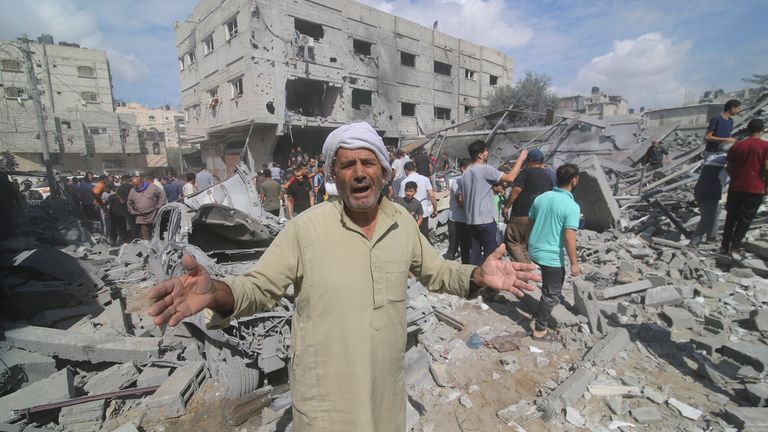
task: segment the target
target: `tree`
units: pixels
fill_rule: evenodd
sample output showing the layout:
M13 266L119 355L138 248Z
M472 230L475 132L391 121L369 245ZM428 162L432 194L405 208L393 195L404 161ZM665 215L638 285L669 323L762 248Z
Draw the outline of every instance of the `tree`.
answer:
M544 115L534 113L544 113L548 108L556 109L558 105L558 97L550 88L551 78L545 74L526 71L524 77L513 86L507 85L499 86L490 94L487 104L482 107L481 113L486 114L508 108L510 105L514 105L513 109L528 111L524 113L518 112L512 112L509 118L509 122L512 127L516 127L540 125L544 123Z
M742 81L746 83L751 84L759 88L768 88L768 74L753 74L751 78L743 78Z
M18 163L14 154L7 150L0 153L0 170L5 171L15 171L19 164Z

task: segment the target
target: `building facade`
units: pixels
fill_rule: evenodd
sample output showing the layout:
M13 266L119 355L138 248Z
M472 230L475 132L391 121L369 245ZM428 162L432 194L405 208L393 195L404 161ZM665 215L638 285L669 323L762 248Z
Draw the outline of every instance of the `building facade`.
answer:
M350 0L276 2L264 0L200 0L186 21L177 24L176 32L182 100L189 140L202 144L202 160L221 175L234 166L246 141L257 162L261 163L282 158L294 145L316 154L331 129L350 122L367 121L380 132L388 144L397 145L400 137L418 135L468 119L496 86L512 83L513 60L494 49L455 38Z
M161 108L147 108L136 102L129 103L117 103L115 107L116 112L120 114L132 114L135 118L139 133L139 144L141 152L146 155L147 167L165 167L169 165L178 165L177 159L169 160L169 151L173 156L178 157L181 133L179 129L183 127L185 116L183 112L176 112L168 106Z
M135 166L136 162L132 156L140 153L136 124L132 115L115 113L113 107L112 82L109 64L105 52L63 43L54 46L51 36L40 37L39 43L30 43L34 72L38 79L51 158L54 168L61 171L88 171L100 172ZM21 41L0 41L4 48L0 52L0 141L0 149L14 152L20 164L19 170L34 171L42 169L42 150L35 107L31 98L30 86Z
M559 98L559 108L564 109L602 118L607 117L620 116L629 114L627 101L621 96L615 95L608 95L600 91L599 87L593 87L590 96L585 96L579 95Z

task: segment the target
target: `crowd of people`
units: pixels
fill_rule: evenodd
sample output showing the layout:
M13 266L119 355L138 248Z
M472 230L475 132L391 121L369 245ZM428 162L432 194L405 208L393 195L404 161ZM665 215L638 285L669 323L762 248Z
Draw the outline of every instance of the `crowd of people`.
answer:
M81 207L84 219L99 222L101 232L106 234L111 244L116 245L138 239L149 240L160 208L167 203L181 201L187 197L220 181L208 171L204 163L200 171L179 177L172 171L159 175L139 174L109 175L103 174L96 177L91 171L82 176L68 177L65 185L68 195Z

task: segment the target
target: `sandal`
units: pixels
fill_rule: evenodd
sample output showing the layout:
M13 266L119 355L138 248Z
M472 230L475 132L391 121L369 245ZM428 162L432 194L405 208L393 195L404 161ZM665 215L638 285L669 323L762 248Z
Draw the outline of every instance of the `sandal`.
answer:
M550 331L547 331L547 332L544 336L540 337L536 337L532 332L531 335L532 340L540 342L554 343L557 342L561 343L563 341L562 340L561 336L557 334Z

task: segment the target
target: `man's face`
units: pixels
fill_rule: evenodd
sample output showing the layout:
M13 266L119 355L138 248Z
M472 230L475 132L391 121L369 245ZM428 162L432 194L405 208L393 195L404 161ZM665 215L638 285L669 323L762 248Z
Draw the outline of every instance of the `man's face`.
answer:
M416 189L408 188L409 189L405 189L405 198L410 201L411 200L415 197L416 191Z
M294 177L299 181L303 180L304 175L303 170L297 170L293 172Z
M482 162L486 162L488 158L489 154L489 150L486 149L482 154L481 152L480 159Z
M141 184L141 180L140 177L132 177L131 180L131 184L135 187L139 186Z
M313 167L317 165L317 161L314 159L310 159L309 163L310 164L308 165Z
M342 148L338 150L333 170L339 194L347 207L354 211L365 211L374 208L378 203L383 185L384 179L382 168L377 157L372 151L365 149L346 149Z
M736 107L732 107L729 112L731 116L738 114L739 111L740 113L741 107L742 106L738 106Z

